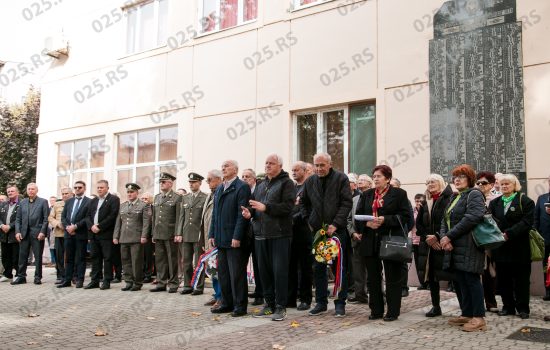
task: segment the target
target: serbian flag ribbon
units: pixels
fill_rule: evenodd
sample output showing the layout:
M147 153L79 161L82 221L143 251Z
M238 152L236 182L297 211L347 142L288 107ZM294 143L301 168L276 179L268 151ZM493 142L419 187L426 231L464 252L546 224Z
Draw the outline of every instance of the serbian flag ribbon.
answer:
M210 258L218 253L218 249L219 248L215 247L203 253L199 258L199 261L194 271L192 279L192 287L194 290L197 286L201 276L205 271L207 266L208 261Z
M335 241L338 248L338 256L336 262L335 282L334 283L333 294L332 292L333 297L337 297L338 292L341 291L342 287L343 275L343 263L344 261L343 256L343 252L340 240L336 237L333 236L331 239Z

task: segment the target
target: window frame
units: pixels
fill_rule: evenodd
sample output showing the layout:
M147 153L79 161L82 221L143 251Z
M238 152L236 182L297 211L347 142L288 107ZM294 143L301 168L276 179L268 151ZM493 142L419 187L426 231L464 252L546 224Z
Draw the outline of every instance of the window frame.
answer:
M133 55L161 48L167 46L168 32L168 23L166 23L166 38L159 40L158 35L159 35L160 3L162 1L166 1L167 13L169 16L169 0L143 0L122 8L125 19L124 24L125 22L125 56ZM142 7L150 3L153 3L153 18L154 36L157 40L156 44L149 48L143 48L139 47L140 40L142 39L142 35L143 29L141 25L142 23L142 17L141 15ZM134 50L130 52L128 39L129 31L129 27L128 29L130 19L129 12L133 12L136 11L136 22L134 30L135 30L133 46Z
M137 169L140 168L150 166L154 167L154 173L151 180L153 184L153 195L160 191L160 186L158 180L160 173L160 167L173 166L177 168L178 157L177 152L177 144L176 147L176 155L175 159L167 160L159 160L160 156L160 134L162 129L174 128L178 131L178 125L169 125L161 127L142 129L122 132L115 134L116 140L115 148L116 154L114 158L115 162L114 171L114 188L119 189L118 176L119 171L131 170L131 182L137 182ZM138 147L138 134L141 132L146 132L149 131L155 131L155 160L151 162L137 163L139 150ZM133 162L130 164L126 164L120 165L116 164L118 156L119 138L122 135L127 135L130 134L134 136L134 147ZM176 136L177 143L179 137Z
M202 19L206 17L203 16L204 12L204 2L207 0L199 0L197 8L197 38L212 34L221 32L239 27L256 22L258 17L260 6L260 0L257 0L257 17L251 20L244 21L244 2L247 0L238 0L237 24L234 26L222 29L220 29L221 21L219 12L221 0L215 0L216 4L218 20L216 21L216 25L214 29L210 31L202 31Z
M99 135L86 138L64 141L56 143L57 147L56 172L56 192L59 192L63 186L61 188L57 188L58 184L58 178L67 176L70 177L66 186L72 188L75 180L75 174L86 174L85 181L87 185L86 194L90 195L93 187L90 180L93 178L93 174L99 173L103 173L105 178L105 154L104 154L102 167L91 167L92 161L92 141L98 139L102 139L104 140L103 144L105 145L106 137L105 135ZM83 141L87 141L87 153L86 157L87 161L87 167L83 169L74 169L74 164L77 160L75 158L75 143ZM60 170L59 157L59 151L62 144L70 144L71 149L69 159L70 164L67 170L62 174ZM108 153L105 149L103 153Z
M290 12L298 11L304 9L309 8L315 6L333 1L335 0L319 0L313 3L302 5L300 5L300 0L291 0L291 4L292 8L291 7Z

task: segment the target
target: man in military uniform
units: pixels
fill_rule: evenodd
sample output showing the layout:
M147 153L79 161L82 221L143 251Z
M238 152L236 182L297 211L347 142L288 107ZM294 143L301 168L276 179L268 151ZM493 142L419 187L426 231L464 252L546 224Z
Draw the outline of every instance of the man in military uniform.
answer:
M134 183L125 184L128 200L120 205L119 213L116 222L113 237L113 243L116 245L120 244L122 264L123 266L123 277L126 283L125 287L120 290L124 291L138 291L142 288L143 282L143 270L144 244L146 243L150 225L150 216L149 209L147 204L139 200L138 193L141 187Z
M182 269L184 281L183 290L179 293L197 295L203 294L204 284L204 280L202 277L194 291L191 284L194 270L198 263L200 255L204 252L204 235L201 234L201 222L203 207L206 200L207 196L204 192L200 191L201 184L204 177L196 173L188 173L189 185L191 192L183 196L178 224L176 240L183 243L179 246L180 259L183 259Z
M164 172L160 174L160 186L161 192L155 196L152 213L152 238L155 245L155 261L157 272L157 279L158 283L156 288L149 290L152 292L166 291L167 285L169 293L176 293L178 286L178 276L177 272L178 262L178 249L176 241L176 226L182 200L182 196L172 191L173 183L176 178L172 175Z

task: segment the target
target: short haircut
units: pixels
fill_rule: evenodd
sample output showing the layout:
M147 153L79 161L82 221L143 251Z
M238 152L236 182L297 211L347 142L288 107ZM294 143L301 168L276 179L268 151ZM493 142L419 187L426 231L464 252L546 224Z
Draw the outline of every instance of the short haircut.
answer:
M256 179L257 175L256 177L256 172L252 169L250 168L246 168L248 169L244 169L243 172L247 171L250 172L253 178Z
M419 194L416 194L414 198L415 200L418 199L422 199L420 198L424 199L425 197L425 195L423 194L417 193Z
M380 171L384 177L388 179L389 181L392 177L392 169L387 165L378 165L373 169L372 173L374 174L376 171Z
M332 163L332 160L330 154L323 152L318 152L320 153L316 153L313 157L314 162L316 158L323 158L330 163Z
M475 184L476 178L476 174L474 170L470 165L466 164L463 164L456 167L452 170L452 175L453 177L457 176L462 175L466 176L468 181L468 187L472 188Z
M297 166L300 168L305 171L307 170L307 163L306 163L302 161L298 161L294 163L292 167Z
M79 180L74 183L75 184L81 184L85 187L86 187L86 183L83 181Z
M274 157L277 161L278 164L282 166L283 166L283 160L281 156L277 154L271 154L267 156L266 159L269 158Z
M19 191L19 190L17 186L13 184L9 185L8 186L7 184L6 191L11 188L14 188L18 193Z
M394 177L392 180L396 182L398 187L401 187L401 181L397 178Z
M499 182L506 181L508 181L512 183L514 187L513 191L515 192L519 192L520 191L522 187L518 179L515 175L511 174L503 174L503 175L499 177Z
M102 179L98 181L97 180L97 184L98 184L102 183L106 185L106 187L109 187L109 184L107 180L103 179Z
M38 191L38 187L36 183L32 182L30 183L28 183L26 187L27 187L27 188L31 186L36 188Z
M489 183L494 184L496 181L495 175L491 172L487 171L481 171L483 172L478 172L476 176L476 180L478 180L482 178L486 178Z
M371 177L366 174L361 174L360 176L359 174L358 180L364 179L365 180L368 182L372 183L373 181Z
M69 187L62 187L61 190L62 194L64 191L69 191L67 192L72 193L72 189Z
M221 179L223 176L222 172L221 171L217 169L212 169L214 170L211 170L207 173L209 174L213 177Z
M233 165L236 169L238 172L239 167L238 162L235 160L227 160L222 163L229 163Z

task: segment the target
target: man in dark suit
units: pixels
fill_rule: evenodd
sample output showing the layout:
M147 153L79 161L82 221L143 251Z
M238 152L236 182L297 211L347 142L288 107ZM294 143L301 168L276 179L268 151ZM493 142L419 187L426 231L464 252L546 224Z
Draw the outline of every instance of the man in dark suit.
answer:
M216 190L214 198L214 205L212 215L212 220L209 235L210 245L218 247L218 276L222 294L222 303L217 307L210 309L214 313L231 313L233 317L247 315L247 285L246 272L247 256L243 247L248 223L241 215L241 207L247 206L250 195L250 187L237 177L238 169L238 163L232 159L222 163L222 170L224 181Z
M66 255L64 280L57 288L70 287L74 272L75 265L77 275L76 284L76 288L82 288L84 280L86 267L85 265L86 249L88 237L87 216L91 199L85 196L86 188L85 182L81 181L76 181L73 188L75 196L67 200L64 206L61 216L61 222L64 229L64 244Z
M19 253L19 244L15 237L15 229L16 217L19 206L19 192L16 186L8 186L6 190L8 197L8 201L0 203L0 238L2 254L2 263L4 270L2 278L0 278L0 282L6 282L13 279L13 270L17 273Z
M544 238L545 242L545 253L544 258L542 262L543 266L544 276L543 282L546 278L547 264L548 258L550 254L550 177L548 177L548 182L549 192L543 194L538 197L536 204L534 218L534 226ZM546 287L546 292L543 298L544 301L550 301L550 287Z
M91 281L84 289L100 288L102 290L109 289L113 274L112 267L113 233L120 206L120 198L109 193L109 185L107 180L99 180L96 187L97 193L97 197L91 200L87 218L87 225L89 229L88 238L91 244L91 254L92 262ZM103 267L103 280L100 287L99 283Z
M23 199L20 203L16 218L15 232L15 236L20 245L19 260L19 265L17 277L11 284L13 285L26 283L27 260L31 249L31 247L35 258L35 265L34 284L41 284L42 274L42 257L48 225L48 220L49 208L47 200L37 196L38 188L34 182L27 185L27 192L28 198Z

